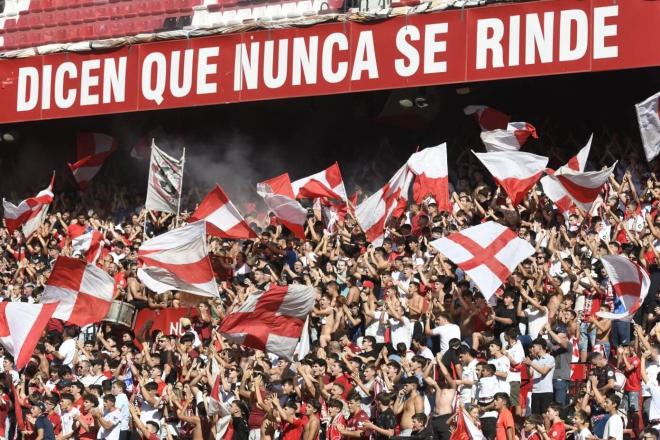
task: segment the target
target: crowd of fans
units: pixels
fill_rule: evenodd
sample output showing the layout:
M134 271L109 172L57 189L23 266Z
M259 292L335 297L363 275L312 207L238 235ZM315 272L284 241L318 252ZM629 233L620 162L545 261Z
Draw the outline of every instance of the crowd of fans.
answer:
M635 151L625 154L591 214L577 211L566 216L556 210L537 186L517 208L491 183L484 169L465 163L453 169L451 186L452 212L439 212L433 200L409 205L404 215L392 221L382 247L369 244L350 210L329 228L320 213L310 208L305 241L295 239L272 217L253 213L246 216L260 237L253 241L229 241L211 237L208 244L221 292L220 298L198 302L193 319L182 318L180 335L107 324L80 329L52 319L28 366L19 371L1 345L0 437L43 440L107 438L116 439L332 440L405 438L449 440L461 412L488 440L559 440L570 435L577 440L638 438L657 440L660 427L660 336L657 274L660 257L660 182ZM87 195L88 205L58 194L47 219L32 238L0 227L0 285L4 301L37 302L58 255L76 256L69 236L83 228L97 228L108 242L98 264L117 280L117 300L131 303L137 310L183 307L181 292L152 293L137 279L137 249L145 239L174 227L175 216L143 211L143 199L126 188L96 183ZM269 353L227 343L216 330L225 315L242 304L251 293L274 284L304 283L316 287L317 302L310 319L311 352L300 359L279 359ZM488 304L468 277L429 244L432 240L487 220L495 220L511 228L536 248L534 256L521 264L497 293L497 305ZM599 258L607 254L623 254L646 269L652 278L651 290L632 323L598 318L597 311L612 311L617 301Z

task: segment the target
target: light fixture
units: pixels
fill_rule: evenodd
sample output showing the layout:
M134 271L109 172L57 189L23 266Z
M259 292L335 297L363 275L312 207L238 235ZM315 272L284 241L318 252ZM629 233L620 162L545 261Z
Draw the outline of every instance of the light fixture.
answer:
M400 99L399 102L400 106L404 108L412 108L414 104L412 100L408 98L402 98L404 99Z

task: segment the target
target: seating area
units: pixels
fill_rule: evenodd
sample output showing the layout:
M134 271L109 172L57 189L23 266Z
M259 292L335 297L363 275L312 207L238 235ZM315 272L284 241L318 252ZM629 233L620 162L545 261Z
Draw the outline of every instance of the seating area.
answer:
M272 20L313 15L321 11L334 11L342 9L345 0L311 0L289 1L247 0L5 0L0 17L0 51L41 46L47 44L97 40L170 30L238 24L247 20Z

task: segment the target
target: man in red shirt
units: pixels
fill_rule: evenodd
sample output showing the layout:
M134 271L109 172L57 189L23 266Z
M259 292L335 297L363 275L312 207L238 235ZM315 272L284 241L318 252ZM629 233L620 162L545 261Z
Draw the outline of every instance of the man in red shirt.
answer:
M67 229L67 234L69 241L85 233L87 230L88 225L87 224L85 215L81 212L77 217L77 223L72 222Z
M513 440L515 435L515 427L512 413L509 409L510 403L510 397L505 393L496 393L494 397L494 408L498 411L498 415L496 427L496 440Z
M639 357L637 357L631 348L629 343L625 343L617 348L617 365L619 369L623 371L626 377L626 382L624 388L624 393L622 401L622 410L627 414L630 412L637 413L639 409L639 403L641 388L641 371L640 367L641 363Z
M96 439L99 428L98 424L91 413L92 409L98 406L98 398L92 394L85 394L82 407L79 415L75 417L75 421L79 429L78 433L80 440L91 440Z
M281 430L282 435L280 440L300 440L305 426L307 423L308 419L306 415L298 416L297 413L299 404L293 401L289 401L283 406L285 407L280 406L279 400L276 397L272 402L282 421Z
M537 427L538 432L541 436L542 440L564 440L566 437L566 432L565 425L559 415L561 410L561 406L555 403L551 403L546 412L547 419L551 425L550 429L546 431L545 427L541 425Z
M338 430L342 435L342 440L347 440L366 437L365 432L364 423L370 421L369 417L361 408L361 399L358 393L353 393L349 396L347 404L350 413L350 417L346 422L346 426L337 426Z

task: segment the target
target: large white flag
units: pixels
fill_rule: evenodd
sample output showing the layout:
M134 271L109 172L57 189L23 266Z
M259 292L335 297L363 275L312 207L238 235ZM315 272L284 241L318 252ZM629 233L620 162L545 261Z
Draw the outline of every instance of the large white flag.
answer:
M146 209L177 214L178 206L180 198L183 174L185 155L178 159L173 158L161 150L152 141L151 156L147 196L145 204Z
M647 161L650 162L660 153L660 91L644 101L635 105L636 109L639 126Z

